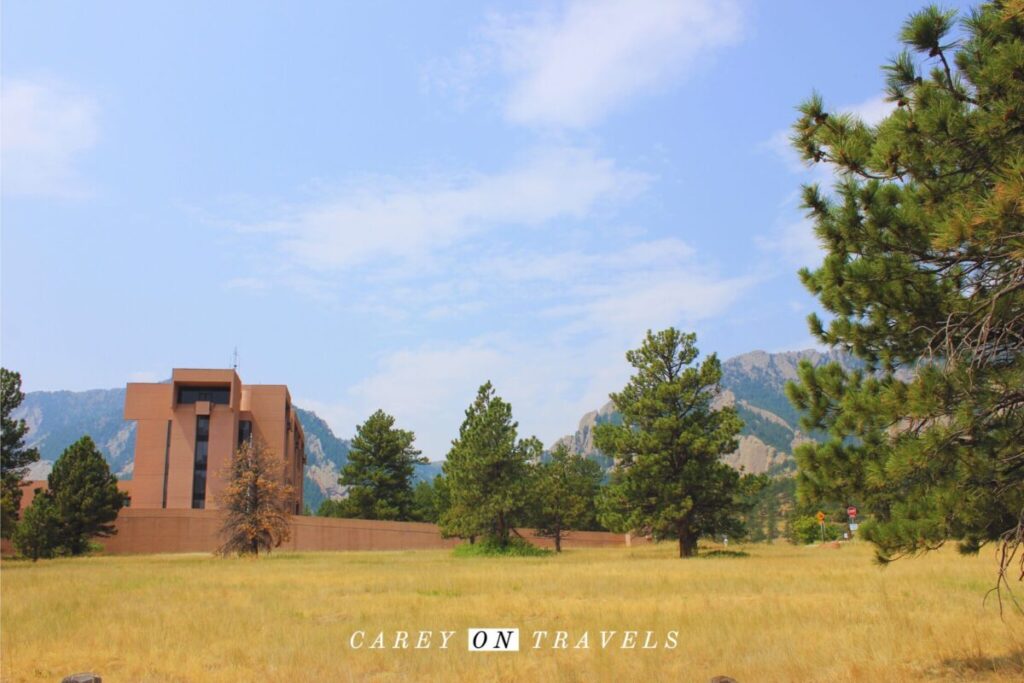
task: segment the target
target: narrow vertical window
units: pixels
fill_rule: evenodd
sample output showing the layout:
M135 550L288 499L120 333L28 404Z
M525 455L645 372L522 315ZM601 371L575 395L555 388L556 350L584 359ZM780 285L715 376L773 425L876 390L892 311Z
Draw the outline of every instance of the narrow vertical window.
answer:
M252 434L252 422L248 420L239 420L238 445L240 447L251 440Z
M209 439L209 416L197 416L193 485L192 508L202 510L205 506L206 482Z
M163 476L162 499L162 508L167 508L168 479L169 471L169 456L171 439L172 421L168 419L167 424L165 451L165 455Z

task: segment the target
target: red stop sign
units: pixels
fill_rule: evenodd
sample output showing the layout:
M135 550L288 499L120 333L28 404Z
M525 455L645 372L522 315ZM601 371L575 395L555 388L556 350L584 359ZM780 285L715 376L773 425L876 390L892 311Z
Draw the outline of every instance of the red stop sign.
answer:
M847 510L848 516L852 518L857 516L858 511L856 507L853 506L849 506Z

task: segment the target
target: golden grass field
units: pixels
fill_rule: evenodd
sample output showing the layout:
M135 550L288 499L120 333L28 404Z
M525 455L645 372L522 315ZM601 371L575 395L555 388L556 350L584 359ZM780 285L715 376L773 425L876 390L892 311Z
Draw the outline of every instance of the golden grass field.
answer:
M706 681L716 674L728 674L741 681L809 681L1024 680L1024 617L981 602L994 577L991 553L964 559L950 549L880 568L872 563L870 547L850 543L839 550L811 547L749 545L749 556L676 559L674 544L627 549L571 550L558 557L494 559L453 558L449 551L276 554L263 559L218 559L203 555L110 556L30 562L5 560L0 571L2 606L2 677L4 681L55 680L80 670L100 673L105 681L399 681L403 680L596 681ZM367 645L378 631L458 630L446 650L351 650L348 644L353 630L368 631ZM468 653L465 628L483 626L520 627L523 649L517 653ZM600 630L653 632L680 631L677 649L600 649ZM531 650L533 630L569 631L570 647L585 630L590 632L591 650Z

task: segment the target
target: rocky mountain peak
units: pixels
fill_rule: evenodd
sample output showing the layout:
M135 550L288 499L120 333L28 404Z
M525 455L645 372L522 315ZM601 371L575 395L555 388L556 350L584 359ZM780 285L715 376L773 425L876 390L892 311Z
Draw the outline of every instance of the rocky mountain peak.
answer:
M799 417L785 395L785 383L797 380L799 363L806 359L816 366L836 361L849 368L856 364L843 352L808 349L775 353L757 350L731 358L723 362L722 390L712 403L714 408L734 406L744 421L738 449L724 458L729 464L754 473L787 471L795 468L792 453L796 445L810 438L800 430ZM593 441L593 429L599 423L621 419L611 401L597 410L586 413L581 419L576 432L558 439L553 445L564 444L573 451L600 460L610 467L610 460L597 450Z

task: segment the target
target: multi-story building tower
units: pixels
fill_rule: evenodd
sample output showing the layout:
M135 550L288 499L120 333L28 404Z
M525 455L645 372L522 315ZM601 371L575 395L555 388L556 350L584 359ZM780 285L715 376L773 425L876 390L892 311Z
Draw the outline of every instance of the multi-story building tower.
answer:
M293 489L293 511L301 514L303 497L304 435L286 385L244 385L233 369L173 369L171 383L128 383L125 402L125 418L137 422L133 475L130 488L132 508L217 508L219 495L224 487L226 470L237 447L250 438L260 438L281 460L281 480Z

